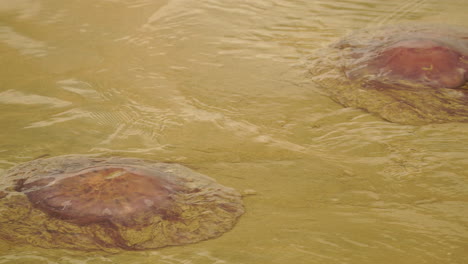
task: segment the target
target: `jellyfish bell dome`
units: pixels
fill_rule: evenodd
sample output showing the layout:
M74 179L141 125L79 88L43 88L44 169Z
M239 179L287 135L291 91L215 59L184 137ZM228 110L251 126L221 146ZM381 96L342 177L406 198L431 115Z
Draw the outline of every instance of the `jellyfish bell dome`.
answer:
M25 194L35 207L57 218L80 224L88 224L106 221L110 223L128 226L144 224L141 218L149 217L153 214L159 214L162 218L176 217L176 212L170 212L175 188L172 183L164 179L160 173L130 167L102 166L76 172L59 179L50 177L17 186L17 189Z
M347 76L356 79L364 76L364 74L372 74L381 79L385 78L388 81L393 81L404 80L426 85L436 88L455 88L463 86L467 80L468 61L465 61L465 57L460 51L446 43L434 39L426 38L412 38L399 40L392 44L381 47L379 51L371 55L373 57L360 63L363 67L356 67L357 65L351 65L347 67Z

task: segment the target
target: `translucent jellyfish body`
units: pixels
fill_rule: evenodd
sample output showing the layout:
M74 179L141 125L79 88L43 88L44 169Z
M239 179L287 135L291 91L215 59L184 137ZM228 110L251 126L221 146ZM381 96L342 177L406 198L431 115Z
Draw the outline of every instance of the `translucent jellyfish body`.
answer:
M48 248L64 248L88 250L99 249L109 250L122 249L132 250L157 248L166 246L192 243L216 237L231 229L244 211L240 194L233 189L220 185L210 178L178 164L160 163L128 158L93 158L82 156L63 156L36 160L14 167L2 175L3 182L0 191L0 223L2 227L0 231L0 238L19 243L27 243Z
M379 114L383 118L393 122L408 124L440 123L449 122L468 122L468 30L456 27L427 25L402 25L371 28L355 32L347 37L322 50L311 58L311 64L310 71L316 84L335 100L346 106L361 108L373 113Z

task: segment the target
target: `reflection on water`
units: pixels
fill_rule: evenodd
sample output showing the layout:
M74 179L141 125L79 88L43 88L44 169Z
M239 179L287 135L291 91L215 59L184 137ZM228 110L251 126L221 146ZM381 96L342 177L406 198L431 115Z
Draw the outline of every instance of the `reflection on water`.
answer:
M0 2L0 63L5 66L0 71L0 170L42 155L85 154L119 155L182 163L239 190L255 190L256 194L244 197L247 212L233 230L219 238L192 245L139 252L124 252L113 255L60 250L49 250L0 241L0 263L338 263L466 263L468 235L468 126L462 123L416 126L393 124L358 109L344 108L320 93L307 78L304 63L313 52L356 29L383 24L418 22L442 23L468 26L464 0L437 1L329 0L186 1L115 0L97 1L18 0Z

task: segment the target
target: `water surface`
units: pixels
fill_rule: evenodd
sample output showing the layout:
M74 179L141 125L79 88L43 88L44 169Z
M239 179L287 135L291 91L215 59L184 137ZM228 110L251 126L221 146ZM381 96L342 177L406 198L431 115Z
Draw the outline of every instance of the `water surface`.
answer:
M248 195L244 199L247 212L234 229L219 238L190 245L148 251L113 254L43 249L0 241L0 263L167 263L202 264L315 263L319 264L466 263L468 252L468 124L455 123L414 126L394 124L358 109L344 108L321 93L308 78L306 63L310 54L357 29L385 24L426 22L468 26L465 0L434 1L424 0L397 1L377 0L208 0L200 1L178 0L157 1L145 0L60 1L56 0L2 0L0 4L0 122L0 171L41 156L72 154L116 155L182 163Z

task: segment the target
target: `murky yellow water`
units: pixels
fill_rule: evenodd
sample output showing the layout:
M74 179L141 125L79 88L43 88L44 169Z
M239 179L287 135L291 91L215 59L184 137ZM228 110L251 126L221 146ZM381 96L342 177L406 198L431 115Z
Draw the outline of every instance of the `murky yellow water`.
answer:
M196 244L149 251L113 254L43 249L0 241L0 263L152 263L219 264L306 263L329 264L442 263L461 264L468 262L468 124L455 123L419 126L393 124L358 109L344 108L318 92L307 78L304 62L315 50L334 41L355 29L378 25L406 22L427 22L468 26L466 0L433 1L429 0L208 0L200 1L178 0L0 0L0 171L43 155L84 154L118 155L182 163L218 180L222 184L250 193L244 200L247 212L234 229L219 238Z

